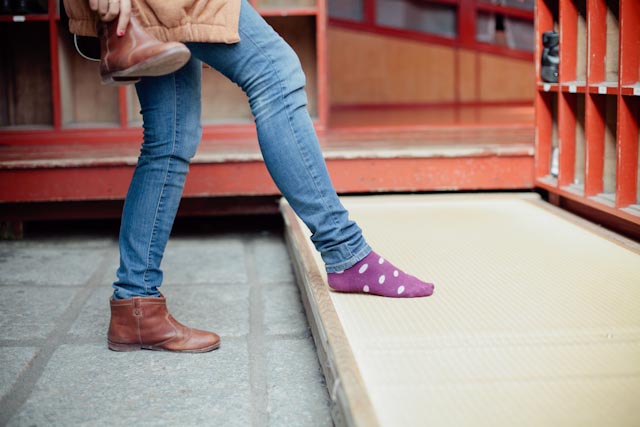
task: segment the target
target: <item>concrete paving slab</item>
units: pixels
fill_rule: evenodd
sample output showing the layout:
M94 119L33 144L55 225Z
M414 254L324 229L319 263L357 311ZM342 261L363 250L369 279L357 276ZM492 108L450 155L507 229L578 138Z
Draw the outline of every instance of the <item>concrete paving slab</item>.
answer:
M20 245L0 244L0 284L16 285L20 284L61 285L83 285L97 269L104 251L104 247L86 247L80 244L71 244L40 247L40 245L28 246Z
M86 338L103 338L106 343L106 338L110 316L109 298L114 290L109 286L106 285L95 290L82 309L80 313L72 325L69 331L69 335Z
M38 349L31 347L4 347L0 349L0 366L3 366L0 370L0 399L2 399L10 390L27 366L37 353Z
M268 399L269 425L273 426L320 427L333 425L329 409L329 398L324 380L311 337L303 339L271 341L268 347L268 382L269 386Z
M291 283L295 280L289 255L287 251L285 243L282 236L272 234L258 237L253 240L256 273L260 283Z
M250 329L249 322L250 313L249 306L249 287L241 284L233 285L211 284L213 285L184 286L174 285L163 286L163 291L167 298L169 308L176 319L192 327L212 330L223 337L248 335Z
M169 240L161 267L164 274L164 284L242 283L247 282L243 242L237 238L208 238L210 239L177 237Z
M44 287L12 286L1 286L0 291L0 339L21 339L44 338L53 330L59 317L67 308L79 288L65 287L56 287L48 288Z
M222 336L242 336L249 333L249 288L245 285L208 285L188 286L176 285L162 285L162 291L167 298L167 304L170 311L177 320L191 327L213 331ZM110 314L109 299L114 289L110 286L105 286L95 290L69 331L70 335L77 337L98 338L106 338Z
M233 340L214 352L201 354L185 354L144 351L125 353L112 352L100 345L62 345L53 355L29 398L9 422L8 426L61 425L122 426L126 425L147 426L200 426L207 425L250 426L251 414L247 347L243 340Z
M264 312L265 333L268 335L279 334L303 334L309 331L309 327L306 318L298 289L295 284L290 284L286 286L267 286L262 289L262 293Z

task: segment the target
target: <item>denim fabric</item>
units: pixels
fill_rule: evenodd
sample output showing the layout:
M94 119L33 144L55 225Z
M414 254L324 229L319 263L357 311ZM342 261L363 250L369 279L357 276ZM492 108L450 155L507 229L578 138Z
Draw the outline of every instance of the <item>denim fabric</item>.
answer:
M136 86L144 124L144 142L125 202L120 232L120 266L117 272L114 297L118 299L136 296L157 296L162 282L161 261L180 200L189 164L201 139L201 60L222 73L246 92L255 119L260 147L266 166L279 189L297 214L312 231L312 241L322 257L328 272L344 270L368 255L371 250L356 223L350 220L332 185L306 105L305 78L298 58L292 49L259 15L247 2L243 0L240 18L240 42L233 44L187 43L193 57L181 70L167 76L143 78Z

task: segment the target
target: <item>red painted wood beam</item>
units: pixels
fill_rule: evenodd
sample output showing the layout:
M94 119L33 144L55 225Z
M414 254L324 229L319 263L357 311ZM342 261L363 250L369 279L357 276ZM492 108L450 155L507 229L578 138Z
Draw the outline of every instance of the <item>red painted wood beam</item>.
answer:
M593 210L601 211L616 217L630 222L636 225L640 225L640 215L635 214L625 210L620 209L614 206L607 205L595 197L585 197L568 190L555 187L543 181L536 181L536 186L544 189L554 194L574 201Z
M530 155L512 156L486 156L455 158L329 159L327 164L337 190L343 192L462 190L533 188L533 160ZM87 168L10 169L0 170L0 202L16 202L78 200L115 200L124 198L135 167L123 165L119 166L99 166ZM198 163L191 165L184 192L186 197L275 195L279 193L261 160L248 162Z

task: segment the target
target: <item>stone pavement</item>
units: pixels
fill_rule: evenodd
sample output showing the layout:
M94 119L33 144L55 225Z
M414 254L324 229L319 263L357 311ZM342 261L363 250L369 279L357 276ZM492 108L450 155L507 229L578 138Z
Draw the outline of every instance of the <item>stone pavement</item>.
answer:
M165 282L162 288L174 317L191 326L215 331L223 337L221 349L205 354L180 354L146 351L119 353L107 350L106 337L109 314L108 300L118 261L117 224L109 222L105 228L97 222L87 225L51 223L42 230L27 231L24 241L0 241L0 413L0 425L19 426L127 425L222 426L331 426L329 399L283 240L281 224L272 218L258 225L255 218L246 217L247 228L218 219L177 222L163 261Z

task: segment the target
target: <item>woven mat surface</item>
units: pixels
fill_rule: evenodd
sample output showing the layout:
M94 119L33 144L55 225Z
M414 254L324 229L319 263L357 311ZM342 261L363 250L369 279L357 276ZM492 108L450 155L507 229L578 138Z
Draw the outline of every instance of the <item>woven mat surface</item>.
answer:
M539 197L528 194L496 195L377 196L341 198L353 218L359 223L372 247L398 266L437 285L433 297L410 300L332 293L330 299L338 315L380 423L385 426L640 426L640 253L542 207ZM319 255L313 268L325 271Z

